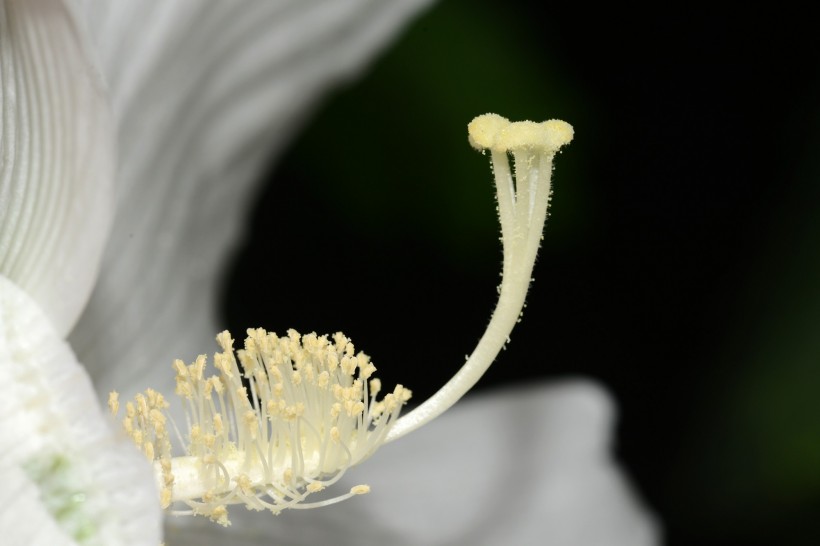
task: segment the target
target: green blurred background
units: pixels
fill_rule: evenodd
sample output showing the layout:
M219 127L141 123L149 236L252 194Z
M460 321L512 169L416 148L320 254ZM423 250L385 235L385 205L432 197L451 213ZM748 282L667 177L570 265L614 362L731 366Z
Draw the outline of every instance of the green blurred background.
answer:
M545 13L527 3L445 0L411 25L401 39L358 81L331 96L269 176L270 183L258 202L250 239L233 268L223 305L233 331L251 326L325 332L342 330L373 358L384 384L405 383L421 401L457 370L485 327L495 300L501 256L488 160L466 145L466 122L490 110L514 119L564 118L576 127L576 140L558 157L552 209L524 320L478 390L571 376L594 377L613 393L619 409L616 453L647 503L662 519L667 544L820 544L820 115L820 46L810 18L778 6L777 12L745 10L725 16L692 8L632 12L621 6L605 14L585 6L551 6Z

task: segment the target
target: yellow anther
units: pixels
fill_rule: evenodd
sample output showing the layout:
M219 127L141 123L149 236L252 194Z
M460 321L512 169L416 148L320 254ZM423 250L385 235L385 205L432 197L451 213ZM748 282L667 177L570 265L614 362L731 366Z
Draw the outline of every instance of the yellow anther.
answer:
M177 395L190 400L193 398L193 390L190 384L184 379L178 378L176 383L176 387L175 392Z
M339 364L338 357L335 352L330 352L327 357L327 361L326 363L328 371L331 373L335 372Z
M189 367L189 372L192 380L199 382L203 377L203 373L206 362L206 355L199 355L196 359L194 363Z
M236 482L241 491L246 494L252 494L253 490L251 479L245 474L241 474L236 478Z
M257 434L258 428L258 420L256 412L252 410L248 410L243 414L243 419L252 439L255 439Z
M233 351L233 347L234 341L230 335L229 331L225 330L217 334L216 338L217 342L224 351L229 353Z
M216 376L211 376L210 381L214 389L217 394L222 394L224 391L224 385L220 378Z
M137 403L137 408L138 414L142 417L147 416L148 412L148 406L146 398L143 394L136 394L135 400Z
M173 366L175 370L178 377L187 377L188 373L187 368L182 360L176 358L173 362Z
M226 527L230 525L227 509L225 505L218 505L210 512L209 517L212 521L218 524Z
M364 379L369 379L376 370L376 366L371 363L367 363L360 371L360 376Z
M149 461L153 461L154 459L154 447L152 442L149 441L144 443L143 447L143 451L146 457Z
M321 491L326 488L325 487L325 486L318 482L311 482L306 488L306 490L311 493L313 493Z
M112 415L112 416L116 416L119 410L119 393L116 391L110 391L108 401L108 406Z
M165 426L166 418L162 413L162 412L155 408L154 408L149 411L149 416L152 426L159 432L165 430Z
M160 504L162 509L167 509L171 505L172 499L172 489L169 487L163 487L160 493Z
M235 389L235 393L237 397L241 400L246 407L250 407L250 403L246 387L240 386Z
M190 440L192 445L198 445L201 441L201 435L202 437L201 429L199 425L192 425L190 432Z
M343 372L347 375L352 376L355 372L357 365L357 360L349 356L344 356L341 361L341 368Z

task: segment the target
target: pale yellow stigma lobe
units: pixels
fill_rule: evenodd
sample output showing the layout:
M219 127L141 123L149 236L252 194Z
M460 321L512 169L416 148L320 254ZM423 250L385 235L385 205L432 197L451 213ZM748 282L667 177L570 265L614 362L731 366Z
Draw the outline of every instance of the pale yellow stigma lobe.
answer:
M521 149L527 149L532 151L555 152L561 147L569 143L573 139L574 133L572 126L562 120L553 120L537 123L531 121L511 122L501 116L494 114L487 114L477 117L468 124L468 140L473 147L479 150L489 149L498 152L511 152Z
M185 402L188 431L183 437L167 413L168 404L160 393L149 389L127 404L123 427L149 460L153 460L161 505L177 515L201 514L222 525L229 525L227 505L242 504L253 510L268 510L275 513L287 508L310 508L327 505L370 491L368 486L358 485L345 494L309 503L304 501L309 495L320 492L340 479L346 469L369 457L382 443L411 393L400 385L381 400L375 399L381 384L371 376L376 368L362 352L357 353L349 339L337 332L332 340L312 333L303 336L291 329L285 338L259 329L249 331L243 348L234 354L233 341L227 331L216 336L223 351L214 355L214 366L220 374L206 377L206 357L200 356L190 366L175 360L176 394ZM174 456L167 425L170 421L178 442L184 446L184 454ZM115 415L120 407L116 392L109 397L109 407Z

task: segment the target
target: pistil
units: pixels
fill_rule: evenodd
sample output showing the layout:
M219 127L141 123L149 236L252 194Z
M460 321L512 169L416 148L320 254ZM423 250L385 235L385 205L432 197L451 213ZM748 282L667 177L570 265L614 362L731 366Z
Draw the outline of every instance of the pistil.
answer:
M393 441L433 420L459 400L482 376L508 341L513 328L521 316L545 222L551 193L551 178L554 157L561 147L573 139L573 128L559 119L536 123L528 121L512 122L494 113L476 117L468 126L469 143L482 152L489 149L494 173L503 248L502 281L499 290L498 302L483 336L460 370L435 394L415 409L399 419L387 436L387 441ZM514 157L515 177L511 174L507 154Z

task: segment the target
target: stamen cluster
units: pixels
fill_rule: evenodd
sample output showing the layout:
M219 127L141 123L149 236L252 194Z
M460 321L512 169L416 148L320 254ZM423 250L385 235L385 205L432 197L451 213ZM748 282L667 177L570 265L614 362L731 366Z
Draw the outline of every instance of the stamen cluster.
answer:
M226 330L216 337L223 352L214 354L214 366L219 373L205 377L206 356L199 356L190 366L175 360L176 392L185 402L187 432L184 437L167 412L169 404L160 393L149 389L127 404L123 428L153 463L163 508L184 504L188 509L172 510L173 515L200 514L228 526L227 504L244 504L248 509L278 512L287 508L311 508L331 504L370 490L365 484L354 487L347 494L307 504L305 498L337 482L348 468L367 458L381 445L411 393L400 385L377 401L382 384L372 375L377 368L340 332L332 336L302 335L291 329L285 338L261 329L250 329L243 348L234 354L232 337ZM168 421L186 454L173 457ZM120 402L113 392L108 403L115 416Z

